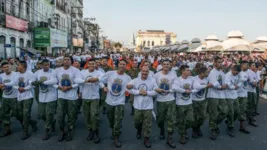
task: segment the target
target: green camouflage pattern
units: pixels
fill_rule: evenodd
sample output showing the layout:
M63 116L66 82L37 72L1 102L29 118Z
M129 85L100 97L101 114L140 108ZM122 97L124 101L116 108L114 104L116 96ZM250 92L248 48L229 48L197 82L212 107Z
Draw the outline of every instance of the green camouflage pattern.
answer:
M218 127L217 125L221 123L226 117L228 112L228 108L227 105L226 100L222 99L218 99L210 98L208 100L208 105L209 121L209 127L212 131L212 129L217 129Z
M241 121L246 121L247 117L246 114L247 116L246 112L247 114L247 105L248 101L247 97L240 97L238 98L239 104L240 114L238 119Z
M202 100L204 101L193 101L193 109L194 119L193 128L197 128L203 125L204 122L207 116L207 100Z
M62 98L58 99L57 107L58 121L58 122L60 129L64 129L65 125L65 118L66 114L68 118L67 121L67 128L71 130L73 130L75 127L75 123L77 119L77 100L71 100L61 99Z
M109 125L112 130L112 135L115 136L120 136L121 132L122 124L122 120L124 116L124 105L111 106L111 105L106 104L107 108L107 116L109 121Z
M145 138L146 137L150 137L152 128L152 110L141 110L135 109L134 116L134 124L135 128L139 131L142 131Z
M44 102L39 102L38 107L38 118L43 119L41 120L45 121L45 129L50 129L51 131L53 122L55 122L54 115L56 114L57 102L58 101L50 101L52 102L42 103Z
M255 104L255 108L254 112L258 112L258 107L260 96L260 91L259 87L256 87L256 97Z
M140 69L138 68L132 68L126 72L129 76L133 79L137 78L140 71Z
M159 128L164 130L165 122L167 123L167 129L168 133L173 133L174 129L175 119L176 121L176 116L175 111L176 113L175 105L176 107L175 100L171 101L165 102L157 102L157 116L156 120Z
M17 109L18 103L17 98L2 98L2 105L0 109L1 113L0 112L1 116L1 119L4 125L5 125L9 126L11 123L10 118L11 120L11 116L13 116L17 117Z
M87 100L83 99L83 110L85 119L85 123L88 129L89 130L94 131L98 131L99 129L99 99L89 100Z
M234 126L234 124L240 113L239 105L239 101L236 99L237 100L231 99L226 99L227 104L229 112L228 110L228 112L227 116L228 126L229 128L233 128Z
M256 106L255 108L256 100L256 93L250 92L248 92L248 96L247 111L247 115L248 119L252 119L253 117L253 111L254 113Z
M194 122L193 109L192 104L190 105L178 105L176 106L177 116L176 114L177 118L177 121L178 131L180 135L185 135L187 130L187 129L191 128Z
M18 109L17 118L18 120L22 121L22 125L24 130L24 132L28 132L29 125L35 124L38 122L36 121L31 119L31 110L33 102L33 98L30 98L30 99L19 101L18 102L17 111Z

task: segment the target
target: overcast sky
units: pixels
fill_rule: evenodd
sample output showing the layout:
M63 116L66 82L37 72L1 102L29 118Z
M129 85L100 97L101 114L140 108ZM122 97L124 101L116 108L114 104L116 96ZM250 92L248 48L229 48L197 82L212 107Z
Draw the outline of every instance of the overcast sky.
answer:
M259 36L267 36L267 0L84 0L84 17L95 17L100 26L108 38L117 41L122 41L128 43L130 37L140 29L143 30L163 30L176 33L178 42L185 39L190 40L196 36L202 40L208 35L213 34L217 35L219 39L225 39L229 31L234 30L240 30L244 35L246 40L254 40Z

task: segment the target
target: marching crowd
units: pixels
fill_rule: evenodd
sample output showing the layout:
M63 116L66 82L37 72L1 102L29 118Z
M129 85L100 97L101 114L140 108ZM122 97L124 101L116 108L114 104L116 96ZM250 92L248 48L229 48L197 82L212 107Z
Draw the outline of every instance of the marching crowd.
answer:
M4 127L1 137L5 137L11 134L10 121L11 117L15 117L21 124L23 131L22 140L28 139L30 126L33 132L37 131L37 121L31 118L31 110L34 99L38 101L38 119L45 121L43 140L48 140L57 123L60 131L58 141L72 140L75 124L81 107L84 114L85 123L89 132L87 140L92 140L96 143L100 143L99 130L99 114L102 107L103 114L108 114L109 126L112 131L112 138L116 147L121 147L120 139L125 102L129 99L132 108L131 115L134 115L133 119L136 130L136 138L140 139L143 134L145 147L150 148L151 144L150 139L153 115L154 115L159 129L159 138L163 140L167 131L166 142L172 148L176 147L172 137L176 128L180 136L180 143L185 145L189 137L187 132L191 127L193 139L202 136L201 127L206 119L208 119L211 139L215 141L220 132L219 125L224 121L227 125L228 136L235 137L234 125L238 121L240 125L239 131L246 134L251 133L246 129L246 124L257 127L256 116L260 115L257 110L260 97L266 98L265 91L266 61L261 55L253 56L241 54L225 55L217 55L213 54L197 55L187 54L183 55L164 53L159 54L153 53L131 53L127 54L117 53L106 54L102 53L84 53L72 55L60 55L56 57L47 57L31 58L27 56L23 60L15 59L1 60L0 86L2 94L0 113L0 120ZM156 110L156 116L153 111Z

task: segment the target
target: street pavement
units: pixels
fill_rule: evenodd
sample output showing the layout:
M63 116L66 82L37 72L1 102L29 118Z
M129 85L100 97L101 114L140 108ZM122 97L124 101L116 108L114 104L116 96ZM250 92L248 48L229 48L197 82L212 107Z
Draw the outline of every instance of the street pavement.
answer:
M42 137L44 133L44 125L43 121L38 121L38 131L34 133L31 132L31 137L24 141L20 140L20 136L22 135L22 130L18 121L13 118L12 121L12 130L13 134L4 138L0 138L0 150L111 150L116 149L111 138L111 131L108 125L108 121L106 115L102 115L101 111L100 120L100 135L101 141L99 144L95 144L91 141L86 140L88 133L83 120L84 118L82 113L76 123L76 128L74 132L74 136L72 141L68 142L67 141L59 142L57 140L59 132L58 127L56 130L48 141L43 141ZM219 149L226 150L265 150L267 146L267 101L260 100L259 111L261 115L257 117L258 127L247 126L251 133L252 134L246 135L238 131L239 124L236 122L236 137L233 138L228 136L226 130L226 126L223 122L220 126L221 133L215 142L209 139L209 132L207 122L205 124L202 128L204 134L202 138L196 139L191 139L191 129L188 131L190 138L186 145L179 144L179 137L176 127L173 139L177 147L176 149L191 150L197 149L198 150L215 150ZM133 118L130 114L130 107L128 102L125 109L125 115L123 121L122 134L120 138L122 145L121 150L139 150L146 149L143 144L143 138L139 140L136 139L136 131L133 122ZM166 140L159 140L159 130L154 120L153 120L151 141L153 150L164 150L170 149L166 143ZM37 119L37 105L35 101L32 111L32 118ZM3 127L1 127L2 132Z

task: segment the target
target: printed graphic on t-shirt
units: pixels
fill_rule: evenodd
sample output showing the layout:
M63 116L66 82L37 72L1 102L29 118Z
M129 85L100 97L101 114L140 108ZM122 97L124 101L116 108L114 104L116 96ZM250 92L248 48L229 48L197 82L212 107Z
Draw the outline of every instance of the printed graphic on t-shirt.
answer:
M21 87L25 87L26 86L24 81L24 77L20 77L18 82L18 86Z
M111 95L116 96L120 96L121 95L122 87L122 80L117 78L115 79L114 80L111 87L111 92L110 90Z
M196 97L201 98L203 98L204 97L206 92L206 88L204 88L202 89L196 93Z
M190 99L190 93L183 93L181 98L183 98L181 99L186 101ZM190 90L190 84L187 83L183 85L183 89L186 90Z
M71 86L71 81L68 74L63 74L62 77L61 82L61 86Z
M12 86L5 86L5 90L4 91L5 95L11 95L13 93ZM7 79L3 81L3 83L7 83L12 82L8 79Z
M144 83L143 83L139 85L138 90L140 90L147 91L148 89L147 85Z
M170 90L169 80L165 78L162 78L160 81L160 83L159 88L167 91ZM167 93L161 93L161 95L167 95Z
M48 92L48 86L44 84L40 84L39 88L40 86L40 90L43 94L44 93ZM40 81L46 81L47 79L47 77L43 76L41 78L40 76Z

